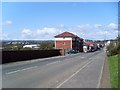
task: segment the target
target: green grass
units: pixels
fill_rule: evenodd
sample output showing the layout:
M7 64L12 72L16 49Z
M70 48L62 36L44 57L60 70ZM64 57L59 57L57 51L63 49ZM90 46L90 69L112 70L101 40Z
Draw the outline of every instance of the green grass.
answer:
M114 88L118 88L118 55L116 55L108 57L109 66L110 74L110 79L111 87Z

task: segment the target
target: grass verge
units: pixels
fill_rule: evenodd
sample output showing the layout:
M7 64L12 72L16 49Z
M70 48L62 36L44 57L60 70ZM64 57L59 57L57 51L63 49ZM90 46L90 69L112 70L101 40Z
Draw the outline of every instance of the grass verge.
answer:
M108 57L109 68L110 74L110 79L111 87L114 88L118 88L118 55L116 55Z

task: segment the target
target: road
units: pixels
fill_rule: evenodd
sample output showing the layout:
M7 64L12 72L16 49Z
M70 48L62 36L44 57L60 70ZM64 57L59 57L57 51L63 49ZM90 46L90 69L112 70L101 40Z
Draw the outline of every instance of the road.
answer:
M62 57L58 57L46 59L38 59L34 61L21 62L17 63L4 64L2 67L2 88L99 88L100 84L101 76L102 78L102 73L105 57L105 51L103 50L99 50L99 51L88 53L80 53L73 55L69 55Z

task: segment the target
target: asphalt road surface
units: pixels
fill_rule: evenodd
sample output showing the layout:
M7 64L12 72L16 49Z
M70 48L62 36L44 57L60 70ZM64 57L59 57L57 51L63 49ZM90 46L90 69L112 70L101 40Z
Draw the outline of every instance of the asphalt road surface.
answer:
M100 84L101 76L102 78L102 73L105 57L105 52L104 50L101 50L97 51L89 53L81 53L69 55L62 57L55 57L47 59L39 59L30 61L14 63L6 64L2 65L2 88L99 88Z

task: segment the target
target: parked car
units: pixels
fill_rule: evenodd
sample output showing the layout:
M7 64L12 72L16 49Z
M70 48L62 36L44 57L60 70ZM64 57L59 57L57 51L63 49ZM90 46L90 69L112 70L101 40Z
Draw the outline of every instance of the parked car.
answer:
M97 46L91 46L91 49L86 52L93 52L98 50Z
M66 53L71 54L75 54L79 52L76 50L70 50Z

